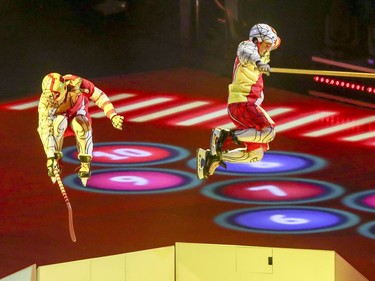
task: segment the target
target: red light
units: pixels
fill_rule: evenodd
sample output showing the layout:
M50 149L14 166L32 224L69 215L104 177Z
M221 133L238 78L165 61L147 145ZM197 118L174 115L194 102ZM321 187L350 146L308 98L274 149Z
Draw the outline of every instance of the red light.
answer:
M314 78L313 78L315 82L322 83L336 87L340 87L353 90L360 91L366 91L366 92L371 94L375 94L375 87L373 86L368 86L360 84L352 83L354 82L340 80L324 77L318 76L314 76Z

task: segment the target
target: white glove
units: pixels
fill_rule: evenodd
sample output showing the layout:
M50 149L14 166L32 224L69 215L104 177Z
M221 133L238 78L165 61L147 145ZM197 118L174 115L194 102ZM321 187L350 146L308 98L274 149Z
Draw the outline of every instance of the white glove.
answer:
M271 68L269 64L266 64L260 61L259 60L256 64L257 66L257 70L262 73L265 73L268 77L270 74Z
M122 130L123 121L124 117L120 115L116 115L112 117L111 120L113 127L117 129Z

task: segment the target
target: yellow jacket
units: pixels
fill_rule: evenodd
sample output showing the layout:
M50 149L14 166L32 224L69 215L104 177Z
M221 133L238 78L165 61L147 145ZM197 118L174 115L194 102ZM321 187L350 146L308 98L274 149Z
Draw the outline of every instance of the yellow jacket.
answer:
M263 100L263 82L262 73L259 72L256 67L256 62L261 61L267 64L270 60L270 52L268 52L262 57L259 55L257 46L252 41L247 40L240 43L237 50L237 54L233 69L232 82L229 86L228 104L242 102L251 102L260 105Z

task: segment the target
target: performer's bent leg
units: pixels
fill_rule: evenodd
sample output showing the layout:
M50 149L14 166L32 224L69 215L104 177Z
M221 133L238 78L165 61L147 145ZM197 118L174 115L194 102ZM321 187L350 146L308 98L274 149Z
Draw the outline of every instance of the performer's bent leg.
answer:
M55 146L55 158L58 159L62 158L62 150L65 132L68 126L68 122L67 118L63 115L57 115L53 122L53 133L55 141L54 148Z
M237 139L238 140L242 142L261 143L268 143L272 141L275 137L276 133L273 127L266 127L259 131L254 128L245 129L239 130L234 130L233 133L234 135Z
M52 122L52 126L49 130L48 134L39 127L38 128L38 132L43 144L47 157L47 163L46 163L48 174L51 178L54 183L55 179L54 170L57 169L61 174L62 170L61 160L62 158L62 149L65 131L66 131L68 124L67 118L62 115L57 115L55 119ZM51 133L52 128L52 135Z
M210 147L210 151L211 155L218 155L219 157L220 158L223 151L225 150L233 143L237 145L240 145L240 143L235 135L233 130L217 128L216 128L211 131Z
M72 130L74 131L76 139L77 147L79 155L84 155L92 157L93 146L92 135L92 130L91 125L88 118L86 116L80 115L76 115L78 116L74 117L71 123Z
M244 103L236 103L232 104L229 104L228 111L231 119L235 125L237 129L230 130L228 135L231 135L231 138L235 140L240 142L251 143L267 143L271 142L274 138L276 134L274 128L275 123L263 108L254 104Z
M246 148L240 148L228 151L223 152L222 155L222 161L226 162L239 163L250 163L259 161L263 158L264 154L264 151L262 147L259 148L248 152Z
M217 128L212 131L211 138L210 150L212 155L219 155L219 156L227 150L226 146L227 147L231 144L241 145L243 143L261 143L266 144L272 141L276 135L275 131L273 127L267 127L260 131L259 131L254 128L234 130L225 129L221 129Z
M92 159L93 146L92 135L92 130L91 125L89 120L86 116L82 115L78 115L73 118L71 125L72 128L75 133L78 152L78 157L81 164L78 174L79 178L81 178L83 186L86 186L87 179L91 176L90 168L90 164Z

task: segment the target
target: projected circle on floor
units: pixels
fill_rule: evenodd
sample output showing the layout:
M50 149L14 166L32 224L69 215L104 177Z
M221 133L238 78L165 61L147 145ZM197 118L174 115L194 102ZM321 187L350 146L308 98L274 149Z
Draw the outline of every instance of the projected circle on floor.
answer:
M224 181L208 185L201 190L203 194L214 199L232 202L258 204L279 204L304 203L321 201L331 199L342 195L344 191L343 188L337 185L325 182L313 180L286 178L259 178L255 179L247 179Z
M256 208L242 209L225 213L220 215L215 219L216 223L224 227L241 231L282 234L295 234L312 233L333 231L350 227L358 223L360 218L350 213L334 209L311 207L295 207L289 206L287 207L276 207Z
M373 221L362 225L358 228L358 232L364 236L368 238L375 239L375 221Z
M326 162L322 159L312 155L298 153L275 151L270 151L265 153L263 158L261 161L252 163L226 163L227 167L226 169L220 166L216 169L215 174L219 174L240 175L238 176L249 175L261 176L268 175L283 175L305 173L321 169L325 166ZM195 167L195 159L188 164L192 167Z
M370 212L375 212L375 190L368 190L370 191L366 191L353 194L345 198L344 198L343 202L345 205L355 209Z
M167 163L177 161L185 158L189 155L188 151L182 148L170 145L156 143L138 142L107 142L103 143L98 143L94 145L92 165L95 166L135 166L154 165ZM79 164L77 155L78 155L76 147L68 147L63 150L63 161L70 163Z
M115 168L113 169L102 169L92 171L91 177L89 179L86 187L83 187L80 180L76 174L70 175L64 179L64 184L72 188L86 191L117 194L133 194L156 193L178 191L196 187L200 182L195 175L177 170L167 169L139 168Z

